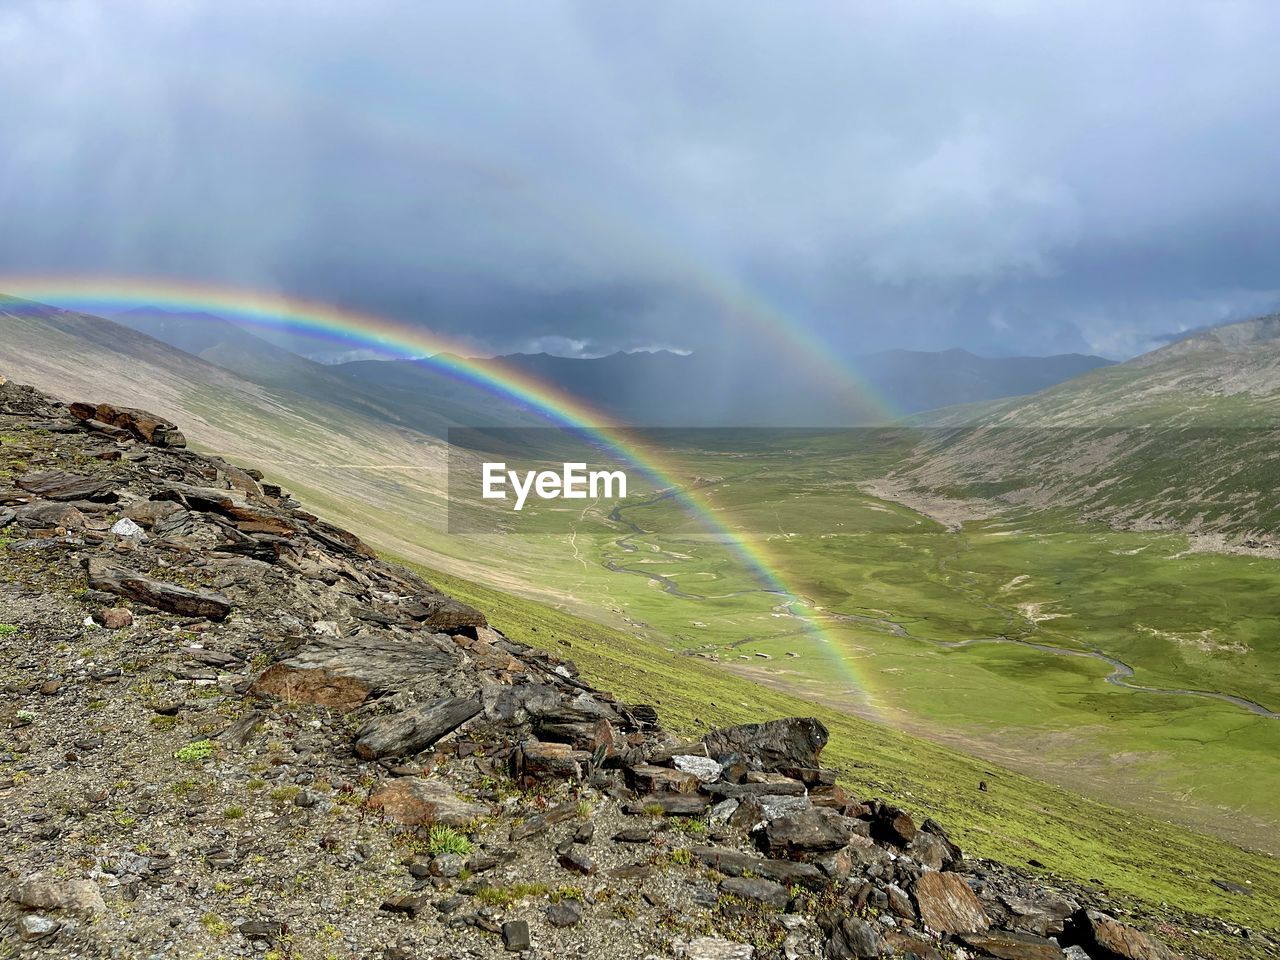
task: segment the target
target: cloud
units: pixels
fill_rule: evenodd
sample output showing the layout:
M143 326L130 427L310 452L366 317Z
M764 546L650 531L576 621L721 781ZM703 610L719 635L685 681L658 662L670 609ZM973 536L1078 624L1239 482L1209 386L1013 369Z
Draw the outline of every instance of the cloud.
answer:
M428 325L496 353L544 342L596 352L658 344L690 348L756 334L741 325L741 303L765 303L841 353L892 346L965 346L988 353L1100 350L1123 356L1174 330L1273 307L1280 243L1280 97L1280 9L1272 3L896 4L720 2L626 6L580 2L458 4L413 0L164 3L159 0L9 0L0 10L0 122L8 134L0 162L0 273L61 271L178 277L304 294Z

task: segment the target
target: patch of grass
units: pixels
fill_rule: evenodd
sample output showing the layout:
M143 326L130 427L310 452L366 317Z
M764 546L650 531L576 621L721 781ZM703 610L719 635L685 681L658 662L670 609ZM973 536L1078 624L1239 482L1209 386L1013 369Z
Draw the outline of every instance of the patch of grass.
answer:
M230 924L215 913L210 911L202 915L199 920L200 926L209 934L216 937L223 937L229 934L231 930Z
M16 634L20 628L14 625L5 623L0 623L0 639L8 638ZM3 543L0 543L1 546L7 545L8 540Z
M270 792L269 797L274 803L281 804L291 803L301 792L301 787L294 785L287 785L275 788Z
M428 850L432 855L449 854L467 855L473 851L474 845L468 837L449 826L442 824L431 825L428 837Z
M179 762L190 764L200 763L212 757L214 752L214 745L212 741L207 739L202 739L188 744L176 751L174 755Z
M191 778L183 778L173 783L170 788L175 797L184 798L203 791L204 787L199 781Z
M246 811L244 807L239 805L232 805L225 808L223 812L224 819L231 820L236 820L241 819L246 815Z
M531 883L516 883L506 886L491 886L480 889L475 896L479 901L487 906L505 908L525 899L546 895L549 889L545 884Z

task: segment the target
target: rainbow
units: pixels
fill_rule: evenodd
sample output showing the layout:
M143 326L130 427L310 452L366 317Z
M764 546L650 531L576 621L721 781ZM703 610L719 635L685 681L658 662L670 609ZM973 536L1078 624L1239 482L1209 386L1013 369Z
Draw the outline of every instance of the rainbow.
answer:
M729 336L740 337L748 332L777 347L783 356L804 360L809 376L843 389L843 400L853 409L862 409L866 422L891 422L905 413L852 365L839 362L837 353L808 326L755 288L740 281L728 267L716 267L714 258L697 249L676 223L664 223L657 214L663 204L633 199L634 210L620 207L627 194L586 193L583 180L569 180L549 167L535 174L512 165L507 157L427 134L421 127L377 99L362 104L360 115L347 118L362 123L369 142L390 141L396 155L415 156L424 162L446 162L468 176L483 178L492 193L510 193L533 207L547 223L570 228L608 248L618 248L631 260L678 280L733 323ZM315 101L321 115L340 106L313 89L300 85L290 85L291 94ZM466 92L452 90L434 106L441 110L466 101ZM475 109L462 111L458 116L470 120L491 113L493 104L477 104ZM280 80L276 76L254 85L255 96L267 95ZM426 81L424 90L442 91L435 77Z
M260 329L294 332L370 348L384 354L417 361L532 411L554 426L566 428L642 471L657 488L675 490L674 499L693 514L716 540L726 545L743 562L764 591L788 597L801 597L768 555L762 542L729 529L706 500L676 479L660 457L612 417L584 403L560 389L501 362L466 358L467 345L413 326L345 308L291 296L168 280L107 277L0 277L0 294L91 312L110 306L124 309L146 305L179 312L208 312ZM856 689L866 698L869 690L866 680L840 652L839 642L815 619L800 615L806 632L849 677Z

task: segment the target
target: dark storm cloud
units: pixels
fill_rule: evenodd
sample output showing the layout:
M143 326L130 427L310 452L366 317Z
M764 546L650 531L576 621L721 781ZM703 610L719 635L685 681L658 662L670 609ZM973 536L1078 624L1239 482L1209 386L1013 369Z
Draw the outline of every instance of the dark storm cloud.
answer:
M0 10L0 273L77 272L183 277L301 293L446 329L482 349L597 353L619 347L700 346L735 326L718 292L733 288L818 331L839 350L960 344L991 352L1095 351L1125 356L1174 331L1275 307L1280 301L1280 95L1280 9L1273 3L647 3L207 2L149 0L9 0Z

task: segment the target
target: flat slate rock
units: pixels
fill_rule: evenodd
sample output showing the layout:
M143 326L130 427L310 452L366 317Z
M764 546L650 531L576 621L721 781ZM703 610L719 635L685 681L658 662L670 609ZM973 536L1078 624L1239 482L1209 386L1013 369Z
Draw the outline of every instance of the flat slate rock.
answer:
M914 884L913 894L921 920L927 927L939 933L953 934L983 932L990 928L990 922L979 900L963 877L956 873L942 872L928 872L919 877Z
M355 752L362 758L368 760L391 756L409 756L422 751L481 712L481 703L478 699L445 698L419 705L392 715L376 717L361 727L355 742Z
M758 877L730 876L720 883L721 893L760 903L778 910L785 909L791 898L786 887L776 882Z
M387 818L409 826L428 825L438 823L458 827L490 813L489 809L461 798L444 782L423 777L405 777L392 780L372 795L368 802L370 809L382 811Z
M740 876L748 874L769 879L784 884L799 883L810 888L818 888L826 883L826 878L820 869L811 864L785 860L764 859L722 848L709 846L692 847L692 855L703 863L729 876Z
M980 957L990 957L999 960L1065 960L1066 955L1054 941L1025 933L1002 931L991 931L986 933L961 934L956 938L960 943L976 951Z
M114 492L115 482L110 479L76 474L62 471L25 474L16 480L16 486L24 491L54 500L67 501L77 500L98 501L112 501L117 498Z
M212 620L224 620L231 612L231 603L227 598L214 592L194 590L151 578L96 557L90 557L87 562L88 584L90 588L115 594L157 609L185 616L203 617Z

